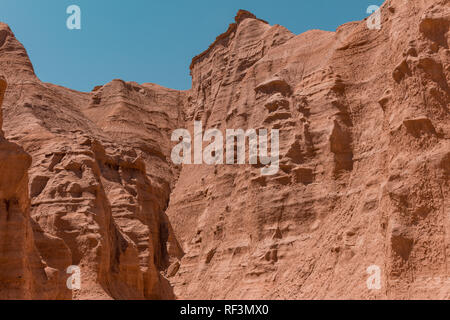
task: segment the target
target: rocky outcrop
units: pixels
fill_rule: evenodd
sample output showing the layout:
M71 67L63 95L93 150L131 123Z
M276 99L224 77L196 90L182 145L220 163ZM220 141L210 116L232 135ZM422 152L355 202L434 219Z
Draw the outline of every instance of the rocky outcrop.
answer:
M191 65L192 89L180 92L155 85L114 80L85 94L39 81L24 49L6 25L0 24L0 72L7 77L8 87L3 105L4 131L9 142L0 136L0 298L83 299L316 299L450 298L449 270L450 234L449 216L450 132L450 68L448 0L389 1L381 7L382 29L369 30L365 21L349 23L332 32L313 30L296 36L280 25L272 26L247 11L239 11L234 22L207 50L194 58ZM192 129L194 121L201 121L205 129L278 129L280 133L279 171L274 175L262 175L263 164L227 165L174 165L171 160L171 133L178 128ZM382 290L367 290L367 268L374 265L381 269ZM81 271L81 289L67 289L68 266L78 266Z
M29 298L62 299L168 299L173 297L172 289L162 273L174 261L182 255L165 213L171 189L179 170L167 158L170 154L170 132L180 126L184 93L151 84L128 83L118 80L96 88L92 93L81 93L39 81L34 75L25 52L7 27L2 25L2 33L7 34L0 52L0 66L10 82L4 105L5 129L9 139L21 145L29 155L23 151L6 163L16 164L19 175L11 168L2 168L2 175L7 172L21 179L21 189L4 199L11 201L10 210L17 207L14 196L18 197L22 215L32 217L28 224L5 226L2 230L2 240L14 229L33 239L26 243L27 248L35 245L37 261L43 263L42 273L46 272L55 287L49 295L40 294L25 296ZM66 286L68 266L78 266L81 270L81 289L70 291ZM11 238L17 244L10 248L17 258L22 260L31 255L15 248L21 243ZM2 257L9 261L7 265L17 270L18 263L2 253ZM7 298L22 298L19 294L7 289ZM29 165L29 194L26 176ZM27 285L16 285L26 292Z
M368 30L365 21L346 24L333 33L315 30L296 36L280 26L272 26L248 14L239 14L236 23L190 66L194 83L185 108L188 122L201 119L206 129L213 128L276 128L280 130L280 170L275 176L262 176L257 167L249 165L183 166L167 212L185 254L171 281L179 298L269 299L370 298L450 298L448 265L450 245L448 164L450 128L449 101L450 59L448 47L448 1L405 2L392 0L382 5L382 30ZM382 290L368 290L366 269L372 265L378 265L382 273Z
M27 171L31 163L31 157L21 148L5 139L2 131L0 130L0 249L0 299L23 299L41 297L48 297L46 289L55 289L56 283L49 278L47 272L51 272L40 260L36 250L32 230L32 222L30 218L30 204L28 194L28 175ZM6 80L0 76L0 107L2 104L7 85ZM0 111L0 125L2 116Z

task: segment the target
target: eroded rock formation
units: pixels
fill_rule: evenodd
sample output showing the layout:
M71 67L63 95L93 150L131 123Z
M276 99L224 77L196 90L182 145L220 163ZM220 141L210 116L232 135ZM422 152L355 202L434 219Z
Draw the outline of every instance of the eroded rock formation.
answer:
M449 0L400 1L390 0L381 7L382 29L369 30L365 21L348 23L331 32L313 30L296 36L280 25L273 26L245 11L239 11L233 24L208 49L191 61L192 89L184 92L153 85L115 80L86 94L39 81L24 49L6 25L0 23L0 71L9 81L3 105L3 126L8 142L0 136L0 298L87 299L186 299L411 298L450 298L450 205L449 200L450 150L450 99ZM191 128L195 119L202 122L205 129L280 129L280 171L274 176L261 175L261 165L174 165L171 160L171 133L178 128ZM81 267L82 289L71 291L66 287L67 267L72 264ZM381 269L382 290L368 290L366 269L374 264Z
M38 256L46 266L47 278L53 278L58 287L49 298L106 299L173 299L173 292L166 279L159 273L170 265L168 250L175 258L182 255L165 214L169 196L179 170L168 161L170 132L180 126L184 93L149 84L126 83L118 79L87 94L40 82L34 74L24 49L16 40L7 26L1 24L1 33L6 35L0 50L0 67L10 83L4 109L7 119L5 125L9 138L22 146L33 159L29 173L30 202L28 198L25 163L22 169L24 175L20 197L33 220L33 233L24 228L12 227L5 230L21 229L24 233L34 235ZM72 265L81 267L81 289L71 292L66 288L67 268ZM17 252L17 258L25 259L29 254ZM22 152L29 165L30 157ZM13 293L5 297L20 298ZM20 277L29 277L24 270Z
M272 26L246 13L239 13L235 24L206 51L194 59L191 68L193 83L185 109L188 122L201 119L206 128L280 128L281 157L279 174L271 177L262 176L256 166L184 166L174 192L167 213L185 253L175 276L171 278L177 296L184 298L269 299L316 298L450 298L449 258L450 246L449 174L450 100L449 1L387 1L381 9L382 25L380 30L369 30L365 21L349 23L332 32L313 30L297 36L280 26ZM367 269L370 265L378 265L382 273L382 290L367 290Z
M44 276L44 266L41 262L35 248L32 230L32 222L30 218L30 203L28 195L28 169L31 163L31 157L19 146L6 140L0 128L0 256L0 297L5 298L17 298L21 299L37 297L39 295L45 296L42 286ZM0 76L0 107L2 104L7 85L4 78ZM0 127L2 117L0 111Z

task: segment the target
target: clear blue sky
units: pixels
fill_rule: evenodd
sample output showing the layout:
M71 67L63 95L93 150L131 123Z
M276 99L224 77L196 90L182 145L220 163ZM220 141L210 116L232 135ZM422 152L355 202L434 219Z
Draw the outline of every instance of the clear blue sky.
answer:
M227 0L129 0L125 1L115 0L0 0L0 21L9 24L16 36L26 47L37 74L42 81L53 83L82 91L90 91L94 86L104 84L115 78L119 78L140 83L151 82L175 89L189 89L191 85L189 66L192 58L207 48L218 35L225 31L239 9L245 9L272 24L280 24L297 34L310 29L320 29L334 31L338 25L351 21L360 20L368 16L365 11L369 5L380 5L385 1L379 0ZM67 7L73 4L79 5L82 13L82 30L70 30L66 28Z

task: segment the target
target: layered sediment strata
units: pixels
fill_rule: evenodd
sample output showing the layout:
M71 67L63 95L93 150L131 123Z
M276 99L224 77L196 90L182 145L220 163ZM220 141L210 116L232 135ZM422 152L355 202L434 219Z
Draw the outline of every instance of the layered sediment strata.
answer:
M179 126L185 93L150 84L138 84L115 80L88 93L82 93L39 81L35 75L24 49L6 25L1 25L1 35L7 33L0 49L0 66L10 82L4 104L5 128L9 139L21 145L29 155L22 152L29 165L29 199L28 184L24 179L21 196L31 217L32 227L5 227L5 233L18 228L34 239L37 255L48 270L47 278L52 278L57 289L48 296L37 294L28 298L105 299L173 299L172 289L161 273L171 264L171 255L178 258L182 255L165 214L171 189L179 170L166 159L170 152L170 132ZM67 290L67 268L72 265L81 267L81 290ZM22 298L11 291L4 298ZM29 254L16 252L18 258L25 259ZM18 264L5 257L12 266Z
M0 24L0 72L7 77L8 87L2 107L6 140L0 136L0 298L85 299L238 299L449 298L450 206L449 200L450 150L450 101L449 0L388 1L381 7L381 30L368 29L366 21L346 23L334 32L312 30L297 36L280 25L272 26L247 11L239 11L234 22L206 51L194 58L191 65L192 89L183 92L154 85L115 80L86 94L39 81L24 49L6 25ZM277 175L261 175L261 165L174 165L171 160L171 134L176 128L191 128L195 121L201 121L205 129L278 129L280 133L280 161ZM82 289L70 291L66 286L68 265L81 267ZM381 270L381 290L367 290L367 268L375 265Z
M1 129L0 130L0 249L0 298L15 298L20 299L33 298L40 295L46 296L44 285L46 281L45 267L41 262L35 246L32 230L32 221L30 217L30 203L28 195L28 169L31 163L31 157L19 146L6 140ZM4 77L0 77L0 107L8 84ZM0 110L0 128L2 115Z
M313 30L296 36L280 26L272 26L245 12L239 13L234 24L205 52L193 60L191 67L193 82L185 109L188 121L201 120L207 129L254 128L280 129L280 170L275 176L263 177L258 167L249 165L225 166L183 166L167 212L185 254L171 280L178 298L221 299L424 298L450 298L450 286L448 266L450 248L449 174L450 101L449 1L405 2L392 0L381 7L381 30L369 30L365 21L348 23L334 32ZM374 264L381 269L382 290L368 290L366 281L369 276L365 270Z

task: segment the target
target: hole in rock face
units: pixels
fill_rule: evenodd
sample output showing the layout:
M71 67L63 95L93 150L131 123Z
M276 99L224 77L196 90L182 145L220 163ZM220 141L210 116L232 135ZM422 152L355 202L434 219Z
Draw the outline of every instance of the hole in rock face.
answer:
M6 41L7 37L8 33L7 35L7 31L3 30L1 30L0 33L0 47L2 47Z

